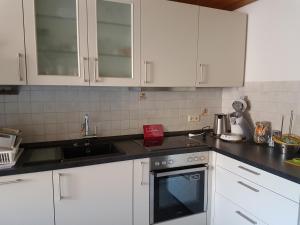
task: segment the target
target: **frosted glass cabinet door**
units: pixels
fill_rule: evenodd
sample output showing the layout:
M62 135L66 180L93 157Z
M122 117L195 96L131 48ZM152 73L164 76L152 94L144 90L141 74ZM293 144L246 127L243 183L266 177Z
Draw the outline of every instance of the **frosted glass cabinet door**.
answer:
M19 85L26 84L26 78L25 55L24 39L23 18L23 11L22 13L23 1L21 0L0 0L0 72L1 70L0 79L0 85Z
M25 0L24 5L25 33L25 40L26 44L29 84L52 85L50 84L61 85L85 85L89 85L87 39L87 25L86 4L86 0Z
M89 29L89 35L90 71L92 77L91 81L91 85L104 86L125 85L134 86L139 85L139 41L140 37L139 30L139 0L89 0L88 3Z

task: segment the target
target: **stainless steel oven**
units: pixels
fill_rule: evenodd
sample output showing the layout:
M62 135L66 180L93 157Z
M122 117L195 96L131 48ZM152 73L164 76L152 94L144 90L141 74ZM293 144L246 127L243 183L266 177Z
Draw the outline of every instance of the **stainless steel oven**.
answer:
M191 215L202 213L206 213L207 203L207 174L208 152L197 152L191 153L173 155L160 157L151 158L150 177L150 224L154 224Z

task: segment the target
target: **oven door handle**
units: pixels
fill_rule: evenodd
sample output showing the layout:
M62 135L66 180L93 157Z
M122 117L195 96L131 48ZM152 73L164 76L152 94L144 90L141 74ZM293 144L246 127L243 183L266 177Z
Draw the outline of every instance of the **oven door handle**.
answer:
M154 176L159 178L161 177L165 177L167 176L178 175L188 173L198 172L203 171L205 171L209 168L206 166L198 168L196 168L186 169L173 171L158 173L153 174L156 175Z

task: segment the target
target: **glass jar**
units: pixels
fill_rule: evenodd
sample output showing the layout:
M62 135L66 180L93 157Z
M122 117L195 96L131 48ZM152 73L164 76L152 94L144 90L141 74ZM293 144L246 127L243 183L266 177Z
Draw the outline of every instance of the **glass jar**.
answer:
M254 135L254 142L258 144L263 144L268 143L269 139L271 135L271 122L265 121L259 121L261 122L256 122L256 125Z

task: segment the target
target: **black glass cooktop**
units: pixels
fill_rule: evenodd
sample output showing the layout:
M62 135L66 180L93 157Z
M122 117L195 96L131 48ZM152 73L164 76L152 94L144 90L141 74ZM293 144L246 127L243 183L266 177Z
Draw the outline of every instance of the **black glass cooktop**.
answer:
M155 141L144 141L143 139L135 140L135 142L142 146L146 149L150 151L161 150L173 149L186 148L199 147L206 146L206 145L198 141L196 141L186 136L175 136L171 137L165 137L164 139Z

